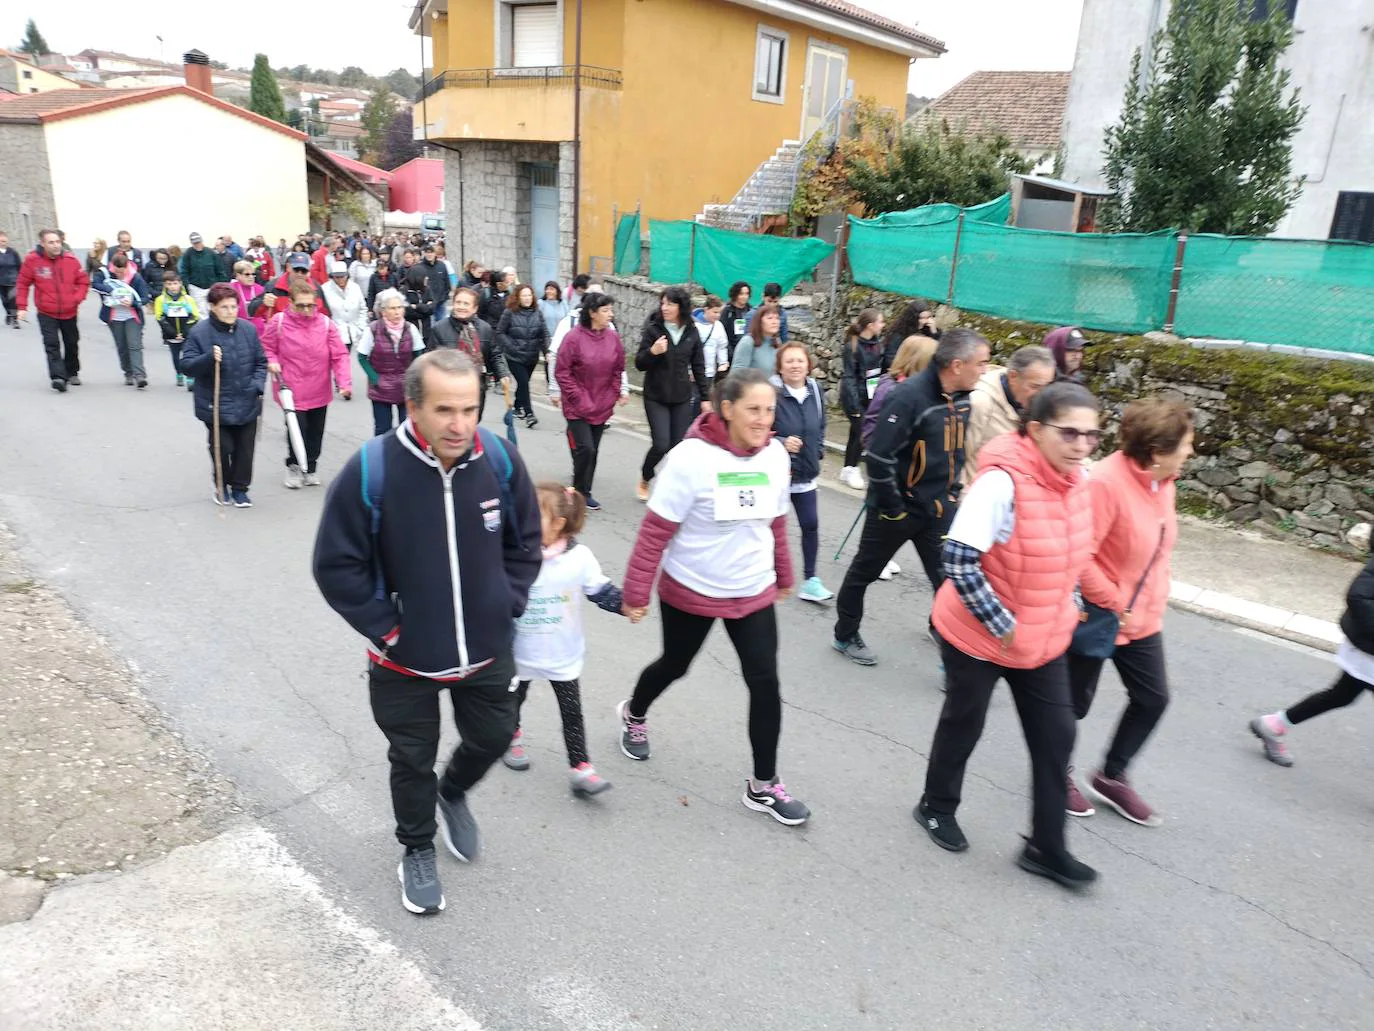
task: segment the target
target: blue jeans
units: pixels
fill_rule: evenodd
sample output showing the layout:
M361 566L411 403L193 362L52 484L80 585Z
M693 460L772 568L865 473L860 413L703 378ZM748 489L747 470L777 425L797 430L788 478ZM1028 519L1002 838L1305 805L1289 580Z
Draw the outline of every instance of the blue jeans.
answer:
M405 407L401 405L393 405L385 402L371 401L374 423L374 435L382 435L390 431L393 426L393 409L395 414L395 425L399 425L406 417Z

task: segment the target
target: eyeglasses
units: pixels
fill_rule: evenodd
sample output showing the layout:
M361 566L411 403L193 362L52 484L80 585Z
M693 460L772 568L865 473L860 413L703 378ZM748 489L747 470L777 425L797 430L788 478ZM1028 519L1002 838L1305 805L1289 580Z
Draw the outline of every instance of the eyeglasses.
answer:
M1064 441L1069 444L1075 444L1081 438L1091 445L1095 447L1100 443L1103 435L1101 429L1087 430L1080 430L1074 427L1061 426L1054 424L1044 424L1057 430Z
M313 301L309 303L299 304L292 304L292 309L298 312L310 312L315 310L316 305Z

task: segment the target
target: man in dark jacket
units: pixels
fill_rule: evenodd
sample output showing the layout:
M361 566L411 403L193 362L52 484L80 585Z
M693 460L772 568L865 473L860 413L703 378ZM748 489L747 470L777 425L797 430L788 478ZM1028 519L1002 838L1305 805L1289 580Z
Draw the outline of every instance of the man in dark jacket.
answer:
M32 286L52 389L64 393L70 385L79 385L79 331L77 317L80 305L89 291L90 279L81 262L64 247L62 235L58 230L43 230L39 235L39 249L28 254L21 265L16 286L17 318L27 322L28 295Z
M349 460L328 491L316 540L313 566L315 579L326 601L367 641L372 715L390 743L391 790L397 837L406 850L400 865L403 906L413 914L435 913L446 906L436 867L434 835L440 829L447 848L462 861L474 860L479 848L478 829L465 797L509 745L519 720L513 653L514 622L523 612L542 561L540 512L533 484L519 455L510 446L479 434L480 372L465 354L446 349L422 355L406 370L407 421L370 445L381 452L368 459L369 445ZM434 770L441 730L439 695L447 687L461 739L437 783ZM386 469L379 487L377 469Z
M19 329L16 311L15 290L22 261L22 258L18 251L10 247L7 234L0 230L0 301L3 301L7 326Z
M480 317L493 326L497 325L508 301L510 291L516 281L516 271L508 266L499 272L492 271L492 286L486 292L482 299L479 312Z
M232 278L217 252L206 246L200 233L190 233L190 246L181 256L178 267L184 283L200 308L205 309L208 305L207 297L209 288L218 282L229 282Z
M491 325L476 315L478 300L477 292L469 288L460 288L455 291L450 315L432 326L426 338L426 346L432 350L455 349L467 354L479 371L480 383L479 416L484 409L488 377L500 380L504 386L510 378L510 372L503 353L498 345Z
M945 333L927 370L895 387L885 399L865 455L869 477L866 518L857 551L837 596L833 648L860 665L874 665L878 659L859 634L866 590L906 541L913 544L934 591L944 580L941 562L942 538L954 516L961 487L964 439L971 409L969 393L989 367L989 342L972 330L958 329Z
M424 245L421 265L425 270L428 280L430 297L434 304L435 316L441 318L447 315L445 308L450 298L450 290L447 266L437 258L437 251L433 243Z

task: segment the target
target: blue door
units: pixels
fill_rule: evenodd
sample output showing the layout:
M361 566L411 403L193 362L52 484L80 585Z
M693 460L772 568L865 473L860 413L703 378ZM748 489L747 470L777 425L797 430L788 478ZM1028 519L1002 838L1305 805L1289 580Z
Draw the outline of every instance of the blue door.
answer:
M535 287L537 296L542 296L543 283L559 279L559 208L557 167L549 165L531 165L531 282Z

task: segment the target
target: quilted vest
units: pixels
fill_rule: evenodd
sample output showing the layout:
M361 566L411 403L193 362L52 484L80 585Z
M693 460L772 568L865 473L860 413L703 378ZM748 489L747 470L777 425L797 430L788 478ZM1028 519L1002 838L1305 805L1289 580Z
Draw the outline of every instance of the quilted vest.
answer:
M1009 668L1034 669L1056 659L1066 651L1079 617L1072 591L1092 556L1092 505L1085 479L1076 472L1071 479L1053 469L1030 438L1008 433L989 442L980 453L980 477L997 468L1007 472L1013 480L1015 529L1006 544L994 544L980 562L989 585L1017 620L1014 642L1008 650L968 611L951 582L944 583L937 593L932 618L942 637L965 654Z

